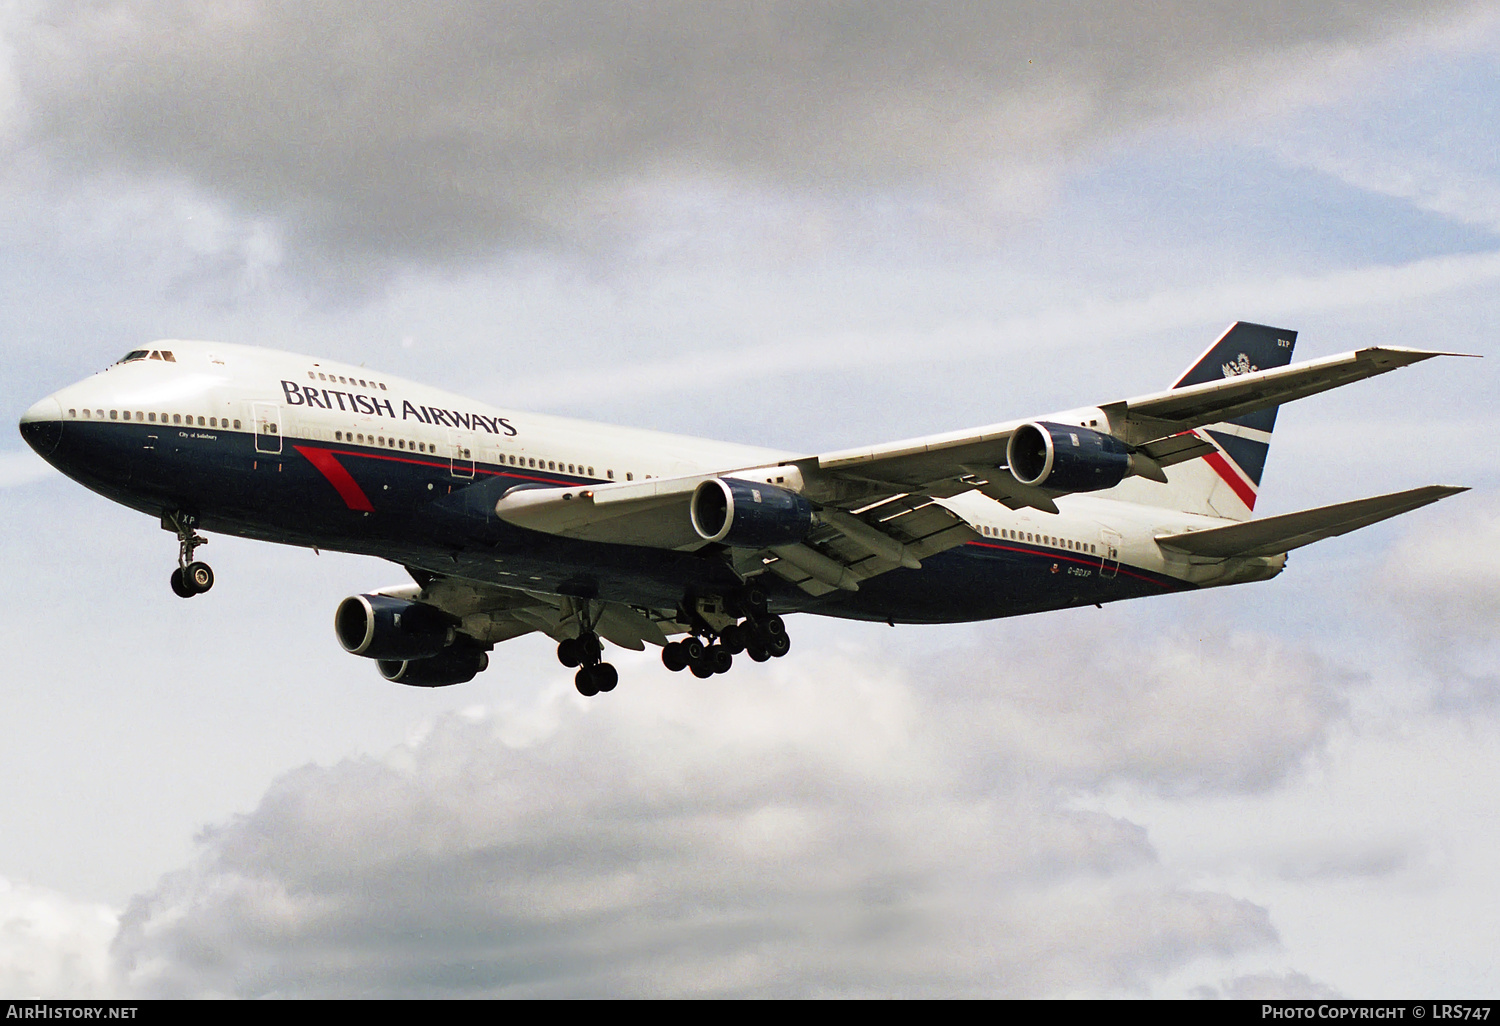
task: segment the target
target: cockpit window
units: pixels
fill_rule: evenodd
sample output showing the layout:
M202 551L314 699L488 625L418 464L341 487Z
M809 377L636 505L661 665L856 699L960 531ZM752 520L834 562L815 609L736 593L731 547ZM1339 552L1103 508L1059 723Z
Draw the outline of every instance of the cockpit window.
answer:
M149 354L147 350L135 350L126 354L118 363L125 363L139 360L143 360L147 358Z

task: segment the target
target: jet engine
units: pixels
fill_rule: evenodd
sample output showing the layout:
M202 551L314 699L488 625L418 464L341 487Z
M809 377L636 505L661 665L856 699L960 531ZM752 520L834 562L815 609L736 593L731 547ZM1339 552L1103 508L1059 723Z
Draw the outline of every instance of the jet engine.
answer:
M440 687L466 683L488 667L489 659L487 652L476 643L463 638L437 655L420 659L403 660L381 659L377 665L382 676L389 681L417 687Z
M340 603L335 616L335 628L339 641L346 651L369 658L401 662L436 657L455 641L455 624L451 617L432 606L376 593L348 597Z
M1013 432L1007 446L1007 461L1011 472L1021 484L1070 492L1092 491L1110 488L1120 483L1130 472L1130 447L1112 436L1081 427L1044 422L1030 422L1022 425Z
M797 493L775 485L728 478L715 478L700 483L694 491L690 506L691 523L696 533L705 540L738 547L757 548L798 543L812 531L813 504Z

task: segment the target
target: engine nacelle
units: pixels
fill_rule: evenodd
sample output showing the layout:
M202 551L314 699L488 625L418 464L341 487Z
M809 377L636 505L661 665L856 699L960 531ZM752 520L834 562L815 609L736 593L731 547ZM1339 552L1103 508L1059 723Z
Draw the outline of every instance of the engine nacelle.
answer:
M379 659L377 666L382 676L389 681L417 687L440 687L466 683L488 667L489 659L487 652L476 644L460 641L437 655L421 659L403 660Z
M1007 446L1007 461L1011 472L1021 484L1070 492L1090 491L1110 488L1120 483L1130 472L1130 449L1125 443L1107 434L1081 427L1044 422L1030 422L1022 425L1013 432Z
M433 606L383 595L367 594L349 597L339 604L335 617L335 630L341 645L350 653L379 660L419 660L437 656L455 640L455 626L451 618Z
M716 478L700 483L694 491L690 506L691 523L696 533L705 540L739 547L756 548L797 543L806 538L813 528L813 505L797 492L770 484L727 478Z

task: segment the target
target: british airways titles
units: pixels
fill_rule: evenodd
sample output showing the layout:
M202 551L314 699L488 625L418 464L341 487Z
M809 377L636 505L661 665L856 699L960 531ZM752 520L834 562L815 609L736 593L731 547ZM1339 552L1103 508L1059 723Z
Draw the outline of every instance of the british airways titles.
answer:
M369 395L304 385L283 379L280 383L288 406L302 405L332 410L336 404L341 411L406 420L415 419L426 425L437 425L468 430L484 430L489 433L515 437L518 431L506 418L489 416L472 411L467 413L413 404L403 399L399 419L392 400Z

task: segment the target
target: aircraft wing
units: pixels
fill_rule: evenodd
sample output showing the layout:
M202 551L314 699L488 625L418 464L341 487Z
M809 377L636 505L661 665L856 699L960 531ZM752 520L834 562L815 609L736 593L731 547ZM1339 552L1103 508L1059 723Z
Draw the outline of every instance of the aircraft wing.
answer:
M1155 538L1161 547L1184 553L1209 557L1248 557L1277 555L1330 537L1335 537L1410 511L1469 489L1455 486L1426 486L1401 492L1351 501L1222 527L1171 535L1160 535Z
M783 474L819 507L812 532L799 543L762 549L733 549L728 556L744 578L769 570L817 596L837 589L857 590L860 581L901 567L917 568L923 558L981 537L941 501L975 489L1013 509L1029 506L1056 513L1055 499L1067 492L1022 484L1006 467L1008 441L1025 420L787 460L777 468L726 469L716 473L579 487L514 490L500 498L495 513L508 522L553 534L589 540L688 550L707 544L692 528L687 511L697 485L718 476L781 483ZM1039 418L1107 433L1131 446L1131 472L1165 482L1165 468L1215 451L1194 429L1268 408L1441 355L1461 355L1394 347L1373 347L1312 361L1242 374Z
M1183 460L1171 438L1194 428L1239 417L1438 356L1459 354L1394 347L1374 347L1278 368L1248 373L1040 418L1088 425L1147 451L1163 467ZM1008 438L1024 421L1017 420L973 429L824 454L815 458L818 471L851 481L883 482L952 495L969 488L957 485L980 467L991 469L1005 464Z

